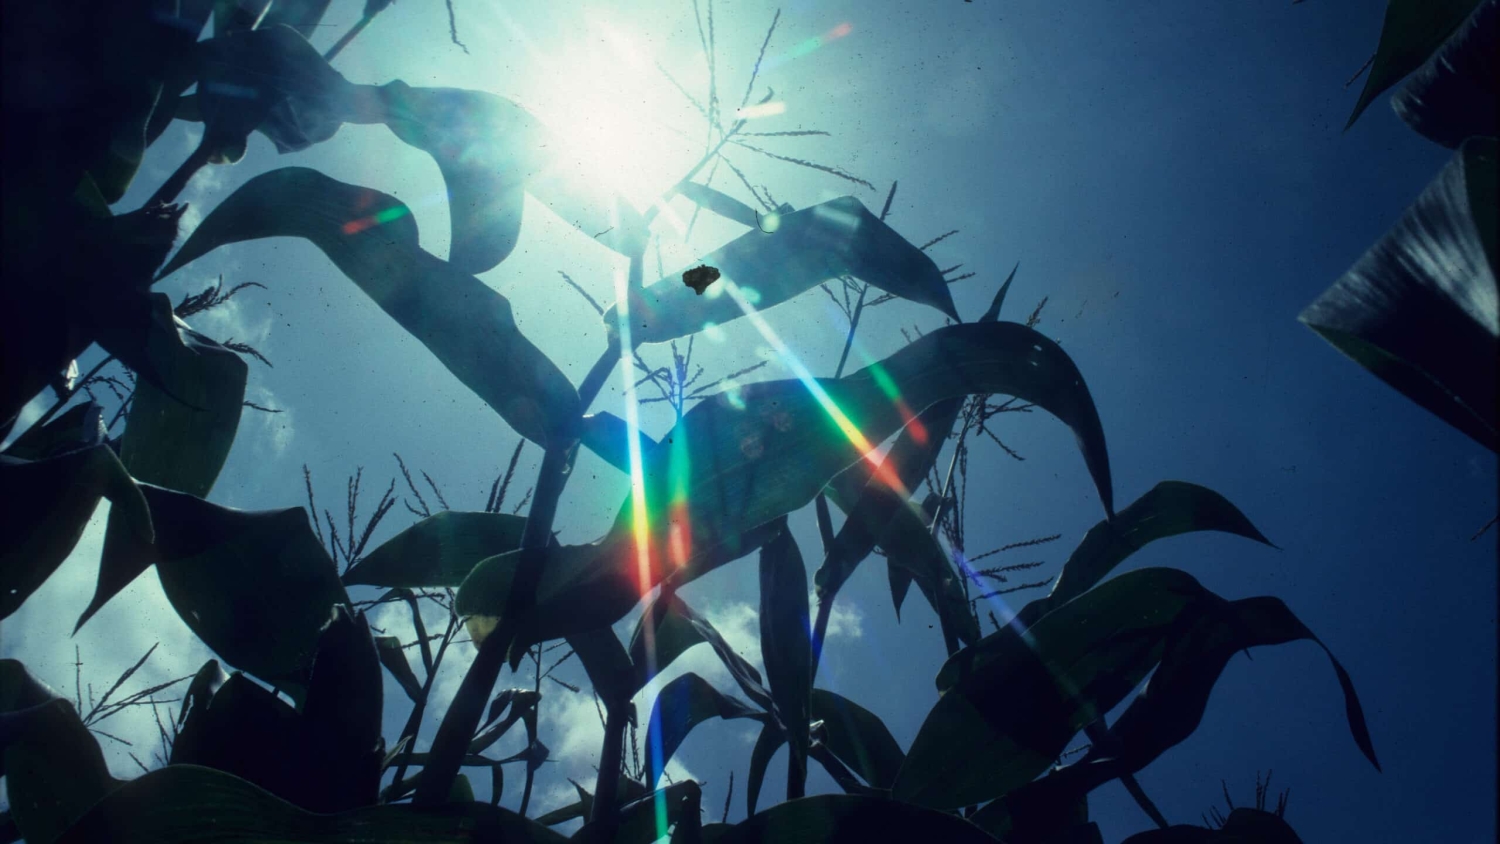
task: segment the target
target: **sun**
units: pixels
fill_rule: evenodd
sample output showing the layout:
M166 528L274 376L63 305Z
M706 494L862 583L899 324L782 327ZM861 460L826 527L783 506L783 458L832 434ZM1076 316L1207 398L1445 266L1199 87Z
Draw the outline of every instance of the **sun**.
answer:
M646 46L648 40L624 27L593 17L559 42L536 50L534 68L518 98L521 104L549 127L563 148L559 160L566 162L572 178L612 188L640 211L650 206L703 155L704 129L702 118L683 94L673 89Z

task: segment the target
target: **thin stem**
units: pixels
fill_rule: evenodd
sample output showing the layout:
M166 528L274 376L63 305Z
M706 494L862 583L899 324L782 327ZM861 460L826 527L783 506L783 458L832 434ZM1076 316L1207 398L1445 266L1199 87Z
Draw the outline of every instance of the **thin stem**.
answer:
M434 658L433 668L427 674L420 697L416 702L402 733L402 739L407 741L406 749L402 754L393 782L401 782L410 763L415 745L415 741L435 679L437 669L440 665L454 632L457 622L457 615L450 613L449 623L438 651Z
M606 828L598 839L604 841L613 840L613 830L609 828L618 823L618 786L620 770L623 758L623 743L625 731L628 722L627 707L607 700L607 716L599 772L596 782L592 822L602 822Z
M841 377L856 333L865 304L865 300L869 285L863 284L851 318L850 326L846 336L846 339L834 377L836 379Z

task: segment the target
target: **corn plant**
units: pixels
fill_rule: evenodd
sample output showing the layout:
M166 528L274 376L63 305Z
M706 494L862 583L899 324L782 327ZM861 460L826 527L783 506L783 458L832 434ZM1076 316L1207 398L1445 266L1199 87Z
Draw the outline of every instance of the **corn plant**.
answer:
M0 660L0 751L11 806L0 831L33 842L252 840L344 841L564 840L552 825L583 818L576 841L895 841L1101 841L1086 812L1089 791L1119 779L1159 828L1169 826L1134 775L1193 732L1230 657L1250 647L1318 638L1276 597L1223 598L1175 568L1114 569L1154 540L1210 530L1271 544L1238 508L1210 488L1170 479L1117 508L1103 423L1079 366L1029 319L1004 320L1014 269L983 314L960 314L948 287L963 278L918 247L891 226L892 187L878 212L848 196L797 209L746 179L729 154L763 154L868 186L844 169L765 149L712 88L697 104L709 127L704 159L664 193L743 226L745 233L646 284L658 204L642 213L606 188L559 180L548 128L516 104L489 92L348 81L330 63L388 4L377 0L327 55L307 43L328 4L142 0L90 10L31 2L6 9L6 76L60 61L85 81L63 98L8 96L0 418L7 434L24 404L51 388L58 403L0 455L0 491L12 517L0 529L0 619L11 614L67 559L101 497L112 502L94 596L81 604L80 626L135 578L153 567L181 620L217 655L192 677L163 736L163 765L123 782L106 770L93 725L121 706L149 702L156 688L84 711L11 660ZM237 433L253 349L198 333L184 320L234 294L220 285L175 305L151 286L216 250L269 236L305 238L523 439L479 509L452 510L436 482L397 457L415 522L372 548L372 536L398 500L395 479L359 527L360 470L347 481L345 514L319 509L307 474L308 507L246 512L207 501ZM1059 540L1044 536L967 556L964 525L969 448L985 434L1012 459L993 426L1004 412L1046 413L1075 434L1101 514L1052 579L1009 584L1033 563L976 567L988 554ZM946 652L934 676L941 696L906 749L869 708L817 685L831 612L850 577L871 555L884 557L897 611L914 584L938 617ZM517 325L509 301L477 278L515 250L528 194L629 263L622 295L606 306L588 296L608 334L596 364L576 386ZM379 190L292 165L261 174L221 199L175 253L179 192L198 169L237 162L256 131L289 155L328 139L345 123L382 125L435 160L448 187L453 241L446 261L419 247L411 208ZM691 364L694 337L709 326L747 319L778 347L772 321L800 295L832 297L849 321L837 370L714 388L754 373L751 363L713 382ZM532 779L550 753L536 736L545 678L572 657L584 667L605 724L598 775L571 806L531 818ZM687 733L718 718L756 721L742 823L703 822L698 783L660 781ZM756 558L763 675L677 593L700 576ZM612 528L594 543L560 544L554 528L579 449L589 449L633 481ZM882 360L845 373L864 310L886 304L933 310L946 320ZM202 123L201 143L141 210L114 215L145 150L176 118ZM606 380L622 363L673 409L674 428L655 442L624 414L595 406ZM1147 832L1131 840L1227 841L1291 831L1259 801L1202 827ZM688 648L707 643L737 684L727 691L690 672L663 686L643 725L631 699ZM435 673L462 634L478 652L452 700L433 699ZM1330 652L1356 747L1379 766L1352 680ZM372 630L365 611L384 603L408 606L417 635L409 643ZM383 670L413 704L400 736L381 735ZM821 539L812 576L786 518L811 506ZM785 801L761 800L765 768L782 744L789 750ZM542 448L541 467L508 513L523 442ZM78 376L69 363L96 342L123 373ZM518 810L498 806L506 765L521 765L527 782ZM1051 587L1012 613L994 614L997 593ZM1463 145L1464 168L1493 167L1493 139ZM528 733L523 751L503 759L489 751L518 722ZM806 795L807 771L821 765L844 793ZM496 689L502 671L530 661L531 688ZM493 799L478 802L464 768L489 770ZM749 202L710 185L720 166L736 175ZM414 751L426 711L442 713L428 752ZM68 403L118 389L114 421L99 402ZM426 629L422 603L442 609L445 630ZM629 642L611 627L639 610ZM78 33L100 33L90 52L78 49ZM754 72L739 105L757 102Z

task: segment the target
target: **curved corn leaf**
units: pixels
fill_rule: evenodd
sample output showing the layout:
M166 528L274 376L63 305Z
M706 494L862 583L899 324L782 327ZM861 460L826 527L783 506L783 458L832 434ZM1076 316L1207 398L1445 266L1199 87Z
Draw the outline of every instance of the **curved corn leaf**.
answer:
M772 700L759 672L752 665L733 650L708 620L699 615L676 595L674 590L668 590L649 604L634 629L629 645L630 659L635 669L635 687L632 692L644 687L652 678L663 671L679 656L695 645L705 643L710 645L747 697L767 711L772 708Z
M156 374L155 383L140 378L130 405L120 448L121 462L136 480L206 498L225 463L234 441L243 409L248 370L240 355L193 331L173 316L169 299L163 294L151 295L158 314L146 343L146 353ZM100 588L79 622L79 626L131 581L104 583L101 578ZM121 516L111 510L104 541L105 548L131 542Z
M1075 365L1056 344L1028 327L1010 323L952 325L930 333L881 362L840 380L818 380L809 385L797 380L760 382L742 388L743 411L725 399L704 401L688 412L668 436L672 447L653 449L644 461L648 561L638 561L633 502L627 499L610 533L597 544L555 549L537 592L538 606L517 624L530 642L614 623L639 601L640 594L670 575L677 586L773 537L776 519L807 504L835 476L936 401L972 393L1004 393L1017 396L1053 413L1073 430L1107 514L1112 512L1110 473L1103 432L1093 401ZM459 613L497 619L503 611L516 559L502 555L479 563L459 591ZM747 542L747 537L763 529L766 536Z
M1006 795L1000 807L986 810L1010 816L1012 832L1045 829L1060 810L1107 781L1139 771L1169 749L1189 736L1201 721L1213 686L1230 658L1244 648L1309 639L1328 649L1276 598L1262 597L1229 601L1207 592L1169 639L1164 657L1145 690L1135 699L1111 728L1112 742L1107 750L1096 745L1079 762L1063 767ZM1344 695L1347 720L1356 743L1378 771L1378 763L1352 680L1330 652L1329 656Z
M212 818L215 839L226 842L295 841L305 844L332 844L354 840L375 844L443 844L457 840L499 840L541 844L561 844L566 838L509 810L480 803L453 803L421 810L405 804L378 805L330 815L309 813L235 776L208 768L189 765L171 765L134 779L90 809L60 840L58 844L92 844L103 840L118 844L186 844L203 841L206 818Z
M1455 150L1469 137L1500 135L1500 87L1496 81L1500 76L1496 30L1500 23L1500 1L1484 0L1438 50L1392 97L1392 108L1407 125L1430 140Z
M754 229L693 263L716 267L724 278L711 289L736 285L757 310L763 311L788 300L825 281L850 274L882 290L934 308L957 320L949 288L936 264L852 197L843 197L781 216L779 228L773 235ZM732 294L699 295L682 283L680 271L640 290L631 290L628 310L632 343L662 343L698 332L708 323L721 324L746 315ZM608 308L602 318L611 337L618 333L619 302Z
M822 689L814 689L811 698L811 718L823 722L826 737L823 743L836 757L872 787L891 788L905 758L899 745L878 716L841 695Z
M79 541L102 496L109 499L129 532L124 535L138 552L154 539L153 516L141 491L109 446L101 444L33 462L0 454L0 500L6 501L7 521L0 529L0 619L9 616L67 559Z
M156 525L156 543L134 554L107 547L101 559L101 582L119 582L118 571L139 571L155 563L166 596L188 627L226 662L290 691L306 684L297 680L311 664L318 639L336 604L348 602L333 563L312 532L304 510L242 511L216 505L186 494L141 484Z
M481 559L518 549L526 520L523 516L498 513L453 511L447 510L432 515L403 530L364 556L343 575L345 585L369 585L392 588L457 587Z
M1237 535L1274 547L1232 503L1215 491L1195 484L1179 481L1163 481L1116 515L1114 521L1101 521L1090 529L1063 567L1050 594L1029 603L1017 614L1018 623L1023 627L1031 625L1047 613L1094 587L1127 558L1150 542L1195 531L1220 531Z
M754 746L750 757L748 781L746 790L747 816L754 816L765 774L770 762L779 748L786 742L785 735L776 723L765 722Z
M1363 88L1345 129L1352 125L1375 98L1422 65L1463 22L1475 8L1480 0L1389 0L1386 9L1380 39Z
M715 717L724 719L753 718L764 720L767 716L749 704L720 692L697 674L687 673L675 679L662 688L653 705L645 747L652 749L649 760L648 785L657 782L666 766L682 742L696 725ZM655 748L660 748L660 757L656 755Z
M170 765L195 765L213 768L241 778L293 803L298 803L314 784L307 780L307 760L301 753L301 723L297 711L283 699L236 671L225 680L203 706L192 706L173 744L168 761Z
M1232 656L1250 647L1311 640L1327 653L1344 696L1348 724L1356 745L1376 769L1380 769L1358 697L1348 673L1317 636L1296 617L1279 598L1261 597L1229 601L1210 594L1205 609L1189 630L1174 637L1150 682L1118 719L1111 730L1118 743L1115 754L1128 760L1136 771L1191 734L1200 722L1213 687Z
M842 794L825 794L785 802L745 820L715 839L715 844L851 844L872 841L940 841L946 844L994 844L997 840L962 818L890 799Z
M1044 773L1080 729L1101 717L1129 694L1160 660L1168 635L1206 592L1191 576L1173 569L1145 569L1121 575L1043 617L1024 637L1008 626L951 657L937 676L940 696L914 740L891 791L895 798L942 809L976 804L1001 796Z
M0 750L12 820L26 841L36 844L51 844L89 808L121 784L110 775L99 745L69 701L55 698L27 708L0 713Z
M1500 447L1497 418L1497 351L1500 347L1500 310L1496 271L1500 218L1497 214L1497 144L1494 138L1470 138L1390 231L1298 318L1348 356L1422 406L1491 450Z
M776 716L788 742L796 775L805 781L811 712L812 681L810 627L806 571L799 549L784 519L782 533L761 548L759 571L759 618L762 655Z
M303 237L313 242L388 314L424 345L457 377L523 436L542 444L573 425L579 406L577 391L557 367L517 329L508 300L478 280L419 248L417 229L407 207L386 194L336 181L307 168L284 168L253 177L209 214L163 270L161 277L227 243L277 236Z

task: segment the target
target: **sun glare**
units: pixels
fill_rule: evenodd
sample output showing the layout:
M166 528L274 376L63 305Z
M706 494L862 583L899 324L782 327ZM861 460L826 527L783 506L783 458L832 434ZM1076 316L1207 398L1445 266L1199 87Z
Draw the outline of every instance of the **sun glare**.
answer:
M656 59L646 48L642 38L602 20L591 20L578 33L551 47L541 56L543 64L525 89L523 105L550 127L564 148L562 159L578 178L611 186L641 211L647 208L703 154L703 120L656 68Z

